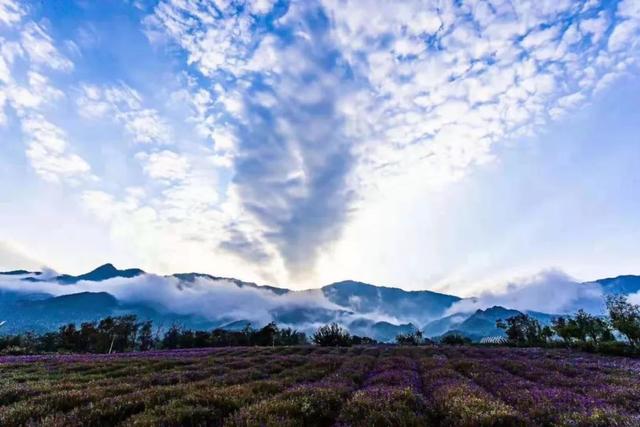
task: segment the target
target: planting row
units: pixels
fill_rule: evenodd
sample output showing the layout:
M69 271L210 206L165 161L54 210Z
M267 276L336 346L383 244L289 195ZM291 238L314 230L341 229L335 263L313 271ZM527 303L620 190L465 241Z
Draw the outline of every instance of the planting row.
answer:
M138 426L300 426L477 426L565 425L570 426L640 426L640 363L631 359L614 358L553 350L463 347L379 347L342 348L302 347L205 349L105 356L80 355L0 358L0 426L95 426L117 425Z

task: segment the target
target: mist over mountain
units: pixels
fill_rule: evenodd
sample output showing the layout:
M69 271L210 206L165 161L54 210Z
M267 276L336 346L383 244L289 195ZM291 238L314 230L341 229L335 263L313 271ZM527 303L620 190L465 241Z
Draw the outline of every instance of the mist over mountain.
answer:
M605 295L620 294L635 296L640 290L640 276L622 276L585 283L572 282L566 277L554 272L508 286L502 293L483 294L475 298L465 298L426 290L412 291L348 280L327 285L317 289L298 291L198 273L182 273L164 276L155 275L136 268L121 270L110 264L106 264L79 276L18 270L0 273L0 320L8 321L0 332L5 333L52 330L70 322L78 323L95 320L111 315L135 314L142 319L150 319L160 327L178 324L188 328L209 329L215 328L242 329L248 324L259 327L271 321L310 333L320 325L335 321L345 326L354 334L372 337L381 341L392 341L396 335L419 329L427 336L432 337L454 332L463 334L475 339L502 334L495 326L496 321L522 312L533 316L546 324L556 315L573 312L581 307L597 313ZM540 305L542 300L551 300L547 306Z

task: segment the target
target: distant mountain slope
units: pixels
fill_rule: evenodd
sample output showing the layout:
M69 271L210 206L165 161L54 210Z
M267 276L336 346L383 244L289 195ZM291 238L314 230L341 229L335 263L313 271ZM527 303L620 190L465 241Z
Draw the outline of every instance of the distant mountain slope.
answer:
M398 325L382 321L377 322L366 319L356 319L347 325L350 332L355 335L362 336L367 336L382 342L390 342L394 341L396 336L400 334L404 334L414 332L417 328L411 323Z
M447 325L447 330L441 334L459 333L473 339L478 340L483 337L492 336L502 336L505 334L504 330L497 328L495 323L499 320L504 320L524 313L520 311L511 309L500 306L494 306L483 310L478 310L460 322L454 323L450 321ZM531 311L523 312L539 321L541 325L548 325L556 315ZM435 326L430 324L425 327L425 330L432 332L435 330ZM426 336L436 336L436 334L424 332ZM441 320L454 318L456 315L441 319ZM442 331L444 327L437 330Z
M8 271L0 272L0 276L3 275L9 276L24 275L39 275L43 274L41 272L24 270L11 270L13 271Z
M74 323L79 326L83 322L97 321L108 316L116 316L128 314L135 314L141 319L152 319L156 325L162 327L168 327L175 323L188 328L201 329L209 329L219 326L219 322L206 319L200 316L171 313L150 305L142 303L123 303L107 292L84 292L54 297L46 294L37 294L17 292L0 292L0 320L8 321L0 332L8 334L17 333L28 331L43 332L54 330L65 324Z
M601 286L605 294L609 295L618 294L631 294L640 292L640 276L628 275L624 275L611 278L600 279L590 283L596 283Z
M492 336L500 335L504 334L504 331L496 327L496 320L503 320L521 314L520 311L508 309L500 306L495 306L484 310L478 310L468 318L455 327L455 329L469 335Z
M495 321L516 315L520 311L498 306L472 312L450 312L460 297L429 291L408 291L349 280L330 284L319 289L297 291L224 277L198 273L180 273L168 276L147 275L144 281L146 285L153 285L155 280L164 281L164 286L172 286L173 280L167 282L165 278L176 278L178 291L202 288L192 285L201 278L204 289L211 284L222 296L228 287L234 291L234 300L244 302L241 289L256 298L256 291L264 301L286 301L286 303L269 305L264 317L253 317L275 320L278 324L311 332L320 325L335 321L349 328L353 334L370 336L381 341L392 341L396 335L420 328L428 338L454 331L476 338L503 334L495 326ZM228 310L225 304L210 303L209 311L198 310L199 315L189 314L193 311L177 308L180 313L173 312L164 306L139 297L134 302L121 300L105 292L81 292L69 295L55 296L48 294L50 287L78 283L81 289L83 281L98 282L116 278L133 279L124 286L138 286L136 277L146 275L144 271L136 268L121 270L109 263L77 276L65 274L52 277L49 271L45 273L17 270L0 273L0 285L4 280L12 284L6 289L0 288L0 321L8 320L1 333L51 330L70 322L78 323L96 320L111 315L135 314L141 319L152 319L160 328L178 324L189 328L210 329L217 327L240 328L246 326L251 313L246 310ZM587 286L597 284L605 294L629 294L640 292L640 276L620 276L586 283ZM526 312L547 325L555 315L546 313ZM252 324L257 328L264 325Z
M179 273L171 275L179 280L191 283L198 279L206 279L216 281L227 281L234 284L240 288L245 287L268 290L278 295L282 295L291 292L289 289L276 287L267 285L259 285L255 283L240 280L233 278L214 276L209 274L197 273Z
M101 281L119 277L126 278L130 278L145 274L143 270L135 268L123 270L119 270L111 264L105 264L87 273L77 276L68 275L64 274L56 277L55 280L60 283L69 284L74 284L83 281Z
M426 324L422 329L423 333L426 337L436 337L445 334L446 332L456 328L458 325L471 316L471 314L465 313L457 313L452 315L446 316L439 319L434 320Z
M22 306L40 311L44 314L45 312L50 314L54 312L64 315L72 313L85 313L95 316L96 313L112 310L118 306L118 300L110 294L105 292L83 292L32 301L22 301Z
M446 310L462 299L455 296L429 291L406 291L398 288L384 287L353 281L344 281L331 284L320 289L329 301L358 313L376 313L397 318L411 318L419 324L423 324L431 320L443 316Z

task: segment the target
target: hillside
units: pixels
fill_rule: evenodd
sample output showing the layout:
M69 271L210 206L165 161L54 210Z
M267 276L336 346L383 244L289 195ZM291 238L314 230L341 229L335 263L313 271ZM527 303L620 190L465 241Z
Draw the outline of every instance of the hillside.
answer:
M242 327L251 322L255 328L272 321L310 333L319 325L335 321L349 328L353 334L369 336L382 341L392 341L397 334L421 329L426 337L435 337L453 331L476 338L503 334L495 326L495 321L520 313L507 307L498 306L466 312L451 312L455 304L463 300L457 296L428 291L406 291L402 289L353 281L336 282L315 290L297 291L201 273L182 273L166 276L155 276L136 268L121 270L109 263L87 273L76 276L64 274L54 276L23 270L0 273L0 285L4 282L11 285L0 291L0 320L7 320L2 333L22 332L29 330L41 332L58 328L65 323L91 321L111 315L134 314L140 318L154 320L155 324L167 326L175 323L190 328L207 329L222 327L233 329ZM601 286L605 294L628 294L640 290L640 276L620 276L593 282ZM208 292L209 288L214 289L217 295L205 309L195 312L178 304L182 294L187 296L195 292ZM178 292L172 301L147 297L144 291L133 300L125 296L137 286L146 286L151 290ZM553 317L550 313L527 312L547 325ZM118 298L109 291L115 282L128 290ZM75 292L67 294L63 291L73 284ZM90 287L92 291L77 291L78 287L86 289ZM56 289L57 295L50 294L51 289ZM254 304L255 309L245 307Z

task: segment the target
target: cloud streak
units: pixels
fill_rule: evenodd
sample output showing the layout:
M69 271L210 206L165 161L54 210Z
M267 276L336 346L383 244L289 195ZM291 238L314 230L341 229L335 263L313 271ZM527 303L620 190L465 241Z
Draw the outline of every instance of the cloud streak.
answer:
M43 180L55 183L64 182L76 184L84 180L93 178L90 165L71 148L65 131L55 124L45 115L45 111L51 104L64 98L64 93L52 84L44 73L51 70L66 73L71 72L74 67L73 62L59 52L45 28L25 18L25 12L22 7L9 0L3 0L0 4L0 21L13 30L11 35L14 40L5 40L1 36L0 63L0 126L5 122L4 113L5 104L12 107L20 121L24 139L27 146L26 155L35 171ZM26 65L19 62L24 60Z
M190 53L189 59L204 76L224 80L224 84L216 84L211 98L216 100L212 108L222 129L232 129L234 143L229 146L224 135L214 134L214 143L219 151L232 150L233 166L233 190L247 214L256 219L261 228L262 242L276 248L288 269L294 276L308 272L313 266L318 250L338 237L346 218L352 195L348 182L354 159L344 128L344 118L339 109L340 100L350 90L347 76L349 72L332 43L329 20L321 6L312 2L301 10L295 20L290 19L285 9L271 11L271 3L243 6L233 1L223 8L205 1L197 5L173 2L162 2L149 22L150 28L166 32ZM232 239L222 241L221 247L244 255L269 253L268 249L244 250L245 243L258 240L242 235L243 231L232 226ZM264 34L266 25L277 25L280 31Z
M102 87L95 85L83 84L80 89L81 95L76 99L79 115L91 119L98 119L113 118L124 128L135 143L144 144L167 144L171 142L171 131L167 123L163 120L155 109L144 108L142 97L136 90L124 84Z

